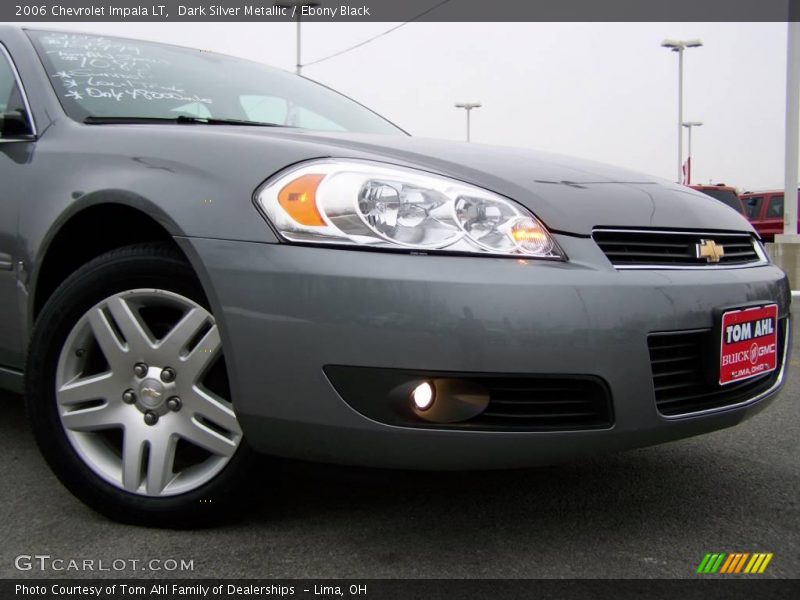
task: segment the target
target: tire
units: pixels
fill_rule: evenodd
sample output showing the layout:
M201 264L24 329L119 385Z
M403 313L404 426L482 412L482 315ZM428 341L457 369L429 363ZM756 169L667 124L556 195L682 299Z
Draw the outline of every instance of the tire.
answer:
M240 490L255 457L245 444L232 405L218 330L203 291L190 266L174 248L165 244L145 244L115 249L85 264L58 287L42 310L33 331L26 366L26 408L35 439L49 466L71 493L92 508L112 520L142 525L180 528L213 525L238 512Z

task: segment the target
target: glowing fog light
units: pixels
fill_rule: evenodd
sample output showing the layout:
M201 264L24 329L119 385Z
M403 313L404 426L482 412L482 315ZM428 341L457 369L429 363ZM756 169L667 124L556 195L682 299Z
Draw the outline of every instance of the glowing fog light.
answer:
M434 399L434 387L428 382L423 382L414 389L412 393L412 399L415 406L418 410L422 411L426 410L432 406Z

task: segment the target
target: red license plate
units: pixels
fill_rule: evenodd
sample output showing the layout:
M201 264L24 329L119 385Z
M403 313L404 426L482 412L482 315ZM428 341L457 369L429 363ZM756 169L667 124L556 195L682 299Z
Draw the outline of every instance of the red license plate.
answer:
M776 369L778 353L777 349L778 309L776 303L771 305L727 311L722 315L721 332L721 344L719 385L725 385L768 373Z

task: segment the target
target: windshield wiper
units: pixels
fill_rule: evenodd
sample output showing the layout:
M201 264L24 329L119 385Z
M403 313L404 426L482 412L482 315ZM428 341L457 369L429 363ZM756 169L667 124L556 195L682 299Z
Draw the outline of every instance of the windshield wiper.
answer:
M86 124L158 124L166 123L180 124L232 125L237 126L280 127L291 127L285 125L263 122L233 119L208 118L180 115L175 117L146 117L124 116L88 116L82 121Z

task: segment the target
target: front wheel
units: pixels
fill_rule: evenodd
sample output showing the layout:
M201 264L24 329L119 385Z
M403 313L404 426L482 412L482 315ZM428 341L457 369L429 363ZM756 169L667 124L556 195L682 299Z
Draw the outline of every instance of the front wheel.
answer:
M49 465L67 488L85 503L113 519L149 525L176 526L207 524L224 517L251 460L232 402L218 326L196 277L181 256L165 245L141 245L114 250L86 264L63 283L45 305L33 332L26 371L26 404L34 435Z

